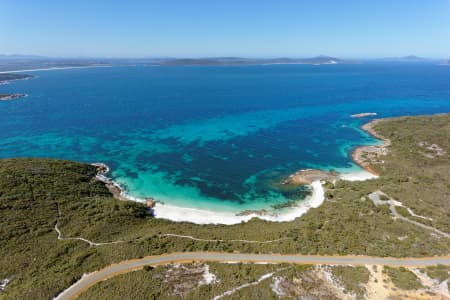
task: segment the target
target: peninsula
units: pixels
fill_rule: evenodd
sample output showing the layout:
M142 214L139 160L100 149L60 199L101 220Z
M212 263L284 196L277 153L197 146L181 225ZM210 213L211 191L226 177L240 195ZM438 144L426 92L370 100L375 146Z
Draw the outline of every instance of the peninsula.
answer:
M0 73L0 85L7 84L15 80L21 80L30 79L34 76L21 74L5 73Z
M388 153L390 144L391 146L391 141L387 138L376 132L373 127L382 120L377 119L363 125L361 128L370 134L374 137L381 141L381 143L377 145L370 145L358 147L352 152L352 157L355 162L363 168L374 175L379 176L379 172L375 170L373 166L379 164L383 164L384 160L381 158Z

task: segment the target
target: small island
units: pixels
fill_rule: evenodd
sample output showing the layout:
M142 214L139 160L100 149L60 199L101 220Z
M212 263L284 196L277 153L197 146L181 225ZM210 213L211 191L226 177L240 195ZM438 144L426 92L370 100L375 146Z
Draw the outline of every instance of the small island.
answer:
M22 74L4 73L0 73L0 85L4 85L8 84L12 81L17 80L25 80L33 78L33 76L29 75ZM9 101L17 99L26 97L28 95L24 93L9 93L7 94L0 94L0 101Z
M20 93L17 93L13 94L0 94L0 101L9 101L25 97L28 95L26 94Z
M364 113L352 114L351 117L354 118L362 118L370 116L375 116L378 114L374 112L366 112Z
M318 181L325 180L334 182L339 178L339 174L335 171L329 172L324 171L315 169L307 169L305 170L300 170L295 173L291 175L285 180L281 183L283 184L304 185L312 184L315 181L320 180Z

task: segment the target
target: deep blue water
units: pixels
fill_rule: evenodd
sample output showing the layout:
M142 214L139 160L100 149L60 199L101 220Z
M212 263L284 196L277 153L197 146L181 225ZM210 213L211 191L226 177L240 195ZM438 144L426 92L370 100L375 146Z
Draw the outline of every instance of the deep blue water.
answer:
M135 196L152 196L164 202L191 207L238 210L263 208L292 199L302 199L307 192L303 188L280 190L276 183L298 169L313 167L351 171L358 170L349 157L350 150L357 145L375 142L357 127L371 118L359 119L349 118L352 113L375 112L382 117L450 112L450 67L423 65L289 65L226 67L118 67L27 72L37 77L31 80L17 81L0 87L0 93L13 92L28 93L29 97L13 101L0 103L0 157L44 157L61 158L87 162L103 161L112 167L112 176L125 186Z

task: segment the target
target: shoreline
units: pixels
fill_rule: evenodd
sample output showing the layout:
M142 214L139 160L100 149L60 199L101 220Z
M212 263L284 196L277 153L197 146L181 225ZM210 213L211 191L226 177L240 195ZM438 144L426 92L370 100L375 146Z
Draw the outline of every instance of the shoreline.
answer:
M112 179L104 175L111 171L105 163L90 163L97 168L96 179L104 184L116 199L124 201L131 201L143 203L150 209L152 215L156 218L166 219L175 222L188 222L196 224L215 224L232 225L250 221L253 217L268 221L277 222L281 222L292 221L304 214L311 208L315 208L321 205L325 199L325 191L320 180L315 181L310 184L312 188L312 194L307 197L301 204L294 207L290 207L284 211L277 214L260 213L256 211L248 213L220 212L204 209L175 206L162 203L150 197L146 198L141 198L130 196L123 187Z
M355 181L363 181L378 178L380 175L370 166L370 162L363 158L364 154L369 153L377 155L387 153L386 147L390 145L390 140L385 138L374 131L373 126L379 123L383 119L375 119L361 126L362 129L383 143L379 145L369 145L356 147L351 154L353 161L363 169L359 171L348 173L332 173L324 171L311 169L301 170L289 176L282 184L306 184L312 187L312 193L299 203L294 206L284 209L278 213L269 213L264 210L235 212L218 211L178 206L163 203L150 197L146 198L140 198L129 195L125 189L118 183L105 175L111 171L105 163L91 163L98 169L95 178L104 184L116 199L124 201L131 201L143 203L148 207L152 215L156 218L166 219L175 222L187 222L197 224L215 224L232 225L250 221L253 218L258 218L262 220L274 222L285 222L292 221L306 213L311 208L318 208L325 200L325 190L323 186L325 180L330 180L334 182L338 180Z
M351 154L352 160L362 168L375 176L380 176L379 172L373 169L371 165L381 155L385 155L389 152L387 148L391 145L391 141L383 136L376 132L373 127L381 122L384 119L375 119L371 121L362 125L360 128L371 135L373 137L381 141L381 144L377 145L371 145L359 146L354 149ZM384 163L384 161L380 161L379 163Z
M182 207L168 205L157 202L154 209L155 217L166 219L176 222L188 222L198 224L217 224L232 225L250 221L253 218L258 218L262 220L274 222L283 222L292 221L306 213L311 208L316 208L320 206L325 199L325 192L320 181L316 181L311 184L312 190L312 194L307 197L303 202L296 206L290 207L281 212L276 214L253 212L247 214L228 212L216 212L216 211Z

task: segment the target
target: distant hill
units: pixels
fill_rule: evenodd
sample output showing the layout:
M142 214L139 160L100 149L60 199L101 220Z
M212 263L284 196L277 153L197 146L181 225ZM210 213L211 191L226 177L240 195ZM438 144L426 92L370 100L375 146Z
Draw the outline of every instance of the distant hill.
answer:
M413 55L407 55L409 56L397 57L387 57L378 59L379 61L398 62L424 62L428 60L425 58Z
M0 54L0 60L31 60L48 59L47 57L35 55L28 55L12 54L10 55Z
M414 55L410 55L408 56L400 57L400 59L405 60L425 60L425 58L416 56Z
M232 57L228 58L227 56L222 58L185 58L162 60L158 63L161 65L237 65L248 64L251 62L244 58Z
M342 63L345 61L343 60L335 57L325 56L321 55L316 57L301 59L300 61L304 63L319 64L333 64Z
M283 64L308 64L312 65L333 64L377 63L411 63L424 64L428 63L446 65L450 65L449 60L430 59L412 55L397 57L389 57L374 59L358 60L346 59L330 56L322 55L304 58L279 57L273 58L256 58L234 57L220 57L186 58L153 57L131 58L59 58L31 55L8 55L0 54L0 72L20 70L25 70L46 68L79 67L99 65L120 66L134 66L138 65L151 66L229 66L260 65Z
M193 66L197 65L199 66L204 65L215 66L250 65L279 64L333 64L344 63L345 61L341 59L333 57L327 56L316 56L318 57L306 58L288 58L284 57L276 58L261 59L257 59L234 57L201 58L189 58L173 59L163 60L159 62L160 65L183 66Z

